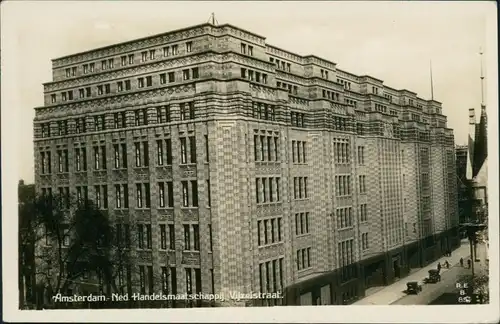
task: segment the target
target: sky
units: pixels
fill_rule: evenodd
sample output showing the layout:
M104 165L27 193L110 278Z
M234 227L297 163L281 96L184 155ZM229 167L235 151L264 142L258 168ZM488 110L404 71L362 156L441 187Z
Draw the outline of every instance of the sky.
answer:
M310 1L298 2L253 2L137 1L32 1L4 1L1 5L2 45L1 49L2 113L2 141L15 137L14 144L1 152L17 158L12 165L19 178L33 183L33 129L34 107L43 106L43 83L51 81L51 59L95 48L207 22L213 11L219 24L229 23L265 37L267 43L301 55L313 54L336 63L338 68L356 74L376 77L392 88L411 90L427 100L431 97L430 74L430 62L432 60L434 99L443 103L443 113L448 116L448 127L454 128L456 144L465 144L467 140L468 122L468 108L475 108L478 116L481 99L479 48L483 47L486 63L496 59L496 36L487 27L496 11L495 2L316 2ZM485 63L486 80L496 71Z

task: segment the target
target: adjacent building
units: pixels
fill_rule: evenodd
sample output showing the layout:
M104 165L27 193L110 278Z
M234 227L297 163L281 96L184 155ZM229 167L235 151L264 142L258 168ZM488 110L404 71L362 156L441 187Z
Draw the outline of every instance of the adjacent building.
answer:
M45 106L36 108L34 126L36 191L57 192L94 200L100 208L107 209L118 230L131 239L130 252L136 259L116 286L144 293L215 293L284 292L283 300L251 301L243 304L349 304L364 294L368 287L387 284L458 246L458 211L454 133L447 126L440 101L421 99L415 92L389 87L377 78L352 74L338 68L336 63L313 55L303 56L267 44L264 37L231 25L204 24L55 59L52 63L54 80L44 84Z

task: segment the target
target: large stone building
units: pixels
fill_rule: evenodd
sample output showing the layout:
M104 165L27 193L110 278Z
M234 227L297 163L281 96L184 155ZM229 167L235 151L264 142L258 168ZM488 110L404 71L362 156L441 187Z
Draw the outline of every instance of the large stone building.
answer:
M350 303L364 294L367 288L390 283L397 277L404 277L410 269L430 262L458 245L457 189L453 131L448 128L439 101L420 99L415 92L393 89L374 77L357 75L338 69L335 63L312 55L301 56L268 44L263 37L231 25L204 24L64 57L53 60L53 81L44 84L45 106L36 108L34 124L37 191L49 188L96 200L102 208L106 208L120 229L130 228L139 235L130 252L139 259L131 276L132 291L157 292L168 288L168 292L239 293L285 291L285 304L337 304Z

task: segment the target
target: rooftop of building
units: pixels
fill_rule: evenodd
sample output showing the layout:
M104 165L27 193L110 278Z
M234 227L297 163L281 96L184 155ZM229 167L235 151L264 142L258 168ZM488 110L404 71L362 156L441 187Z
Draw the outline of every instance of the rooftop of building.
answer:
M146 40L165 36L202 27L214 27L222 29L227 28L231 28L261 39L265 44L266 48L270 48L278 50L297 58L302 64L321 63L324 65L329 66L337 72L339 77L348 77L353 79L358 82L364 82L368 81L373 83L377 83L395 94L411 97L415 99L420 100L430 105L434 104L440 106L442 103L433 99L426 99L419 97L417 93L406 89L397 89L385 85L383 80L369 75L359 75L337 68L337 63L332 61L312 54L302 55L281 48L271 44L265 43L266 37L255 33L243 28L238 27L228 23L222 24L214 24L210 22L200 24L172 30L167 32L155 34L147 36L96 48L81 52L71 54L52 59L53 64L54 63L62 60L74 58L81 55L95 53L121 46L140 42Z

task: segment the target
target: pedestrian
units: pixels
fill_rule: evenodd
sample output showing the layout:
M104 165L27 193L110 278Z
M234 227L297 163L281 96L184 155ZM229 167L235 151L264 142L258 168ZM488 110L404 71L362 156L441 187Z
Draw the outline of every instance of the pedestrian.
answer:
M445 263L445 267L448 269L449 269L449 265L450 266L448 261L446 259Z
M460 259L459 263L460 261L460 266L463 267L464 266L464 262L463 258L460 258Z
M471 268L471 263L472 263L471 259L469 259L467 260L468 266L468 268Z
M438 273L441 269L441 265L438 261L437 267Z

